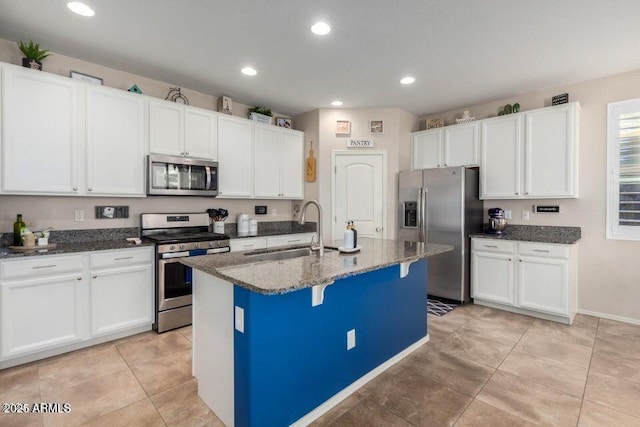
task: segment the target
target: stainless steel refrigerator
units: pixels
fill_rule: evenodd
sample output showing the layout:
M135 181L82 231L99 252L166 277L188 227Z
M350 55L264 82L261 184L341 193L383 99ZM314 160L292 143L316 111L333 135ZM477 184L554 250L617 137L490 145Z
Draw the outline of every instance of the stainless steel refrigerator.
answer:
M482 232L483 214L483 205L479 199L478 170L461 167L451 167L400 172L398 179L398 240L447 244L454 245L454 251L445 253L429 258L427 274L428 295L461 302L470 302L470 234Z

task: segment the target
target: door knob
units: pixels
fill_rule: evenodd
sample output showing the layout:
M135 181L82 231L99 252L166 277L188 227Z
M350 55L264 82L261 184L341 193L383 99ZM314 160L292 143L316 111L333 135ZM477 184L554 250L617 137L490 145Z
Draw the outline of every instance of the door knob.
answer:
M381 232L383 231L383 227L376 227L376 232Z

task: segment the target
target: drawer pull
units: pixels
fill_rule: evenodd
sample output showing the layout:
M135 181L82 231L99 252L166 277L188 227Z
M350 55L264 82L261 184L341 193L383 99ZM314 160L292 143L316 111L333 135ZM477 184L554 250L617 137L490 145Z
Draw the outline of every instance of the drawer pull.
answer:
M532 250L536 252L549 253L550 251L548 250L536 249Z
M246 244L244 245L243 246L243 247L248 248L254 247L254 245L252 244Z
M294 243L299 242L302 240L298 239L296 240L289 240L288 243Z
M118 257L113 260L117 260L115 261L123 260L132 259L133 257L134 256L129 256L127 257Z
M57 266L58 265L53 264L53 265L34 266L33 265L32 269L38 269L53 268Z
M491 245L483 245L487 248L496 248L497 250L498 246L492 245Z
M99 276L96 275L92 275L92 278L95 279Z

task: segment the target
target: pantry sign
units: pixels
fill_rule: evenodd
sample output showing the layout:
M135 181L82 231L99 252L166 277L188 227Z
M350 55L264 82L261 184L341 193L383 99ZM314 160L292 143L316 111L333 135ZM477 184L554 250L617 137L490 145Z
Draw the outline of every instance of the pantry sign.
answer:
M351 139L347 140L347 148L370 148L374 147L374 141L372 140L356 139Z

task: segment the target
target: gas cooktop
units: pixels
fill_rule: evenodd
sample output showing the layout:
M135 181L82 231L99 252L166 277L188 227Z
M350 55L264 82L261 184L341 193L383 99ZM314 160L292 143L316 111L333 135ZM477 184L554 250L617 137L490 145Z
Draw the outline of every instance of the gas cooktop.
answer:
M189 232L185 233L166 233L148 235L143 238L161 244L207 241L229 240L229 236L222 234L207 232Z

